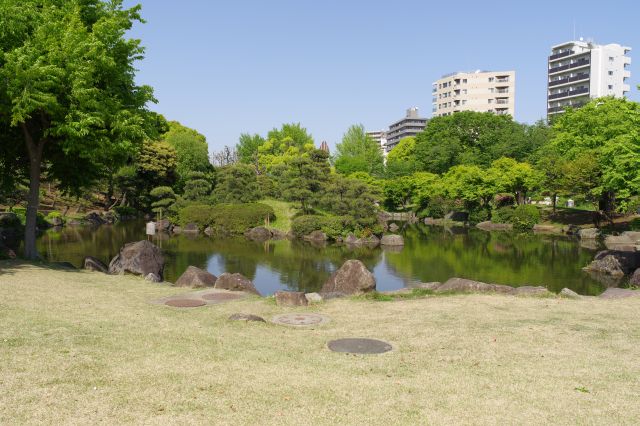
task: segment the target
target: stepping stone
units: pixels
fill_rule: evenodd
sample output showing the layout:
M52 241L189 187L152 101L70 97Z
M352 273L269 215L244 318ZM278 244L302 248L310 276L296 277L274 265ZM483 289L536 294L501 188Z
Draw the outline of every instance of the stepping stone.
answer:
M272 318L272 322L276 324L288 326L299 327L308 327L312 326L321 325L329 322L330 318L326 316L318 314L312 313L290 313L284 314L277 315Z
M209 293L201 296L204 299L209 301L220 302L239 299L243 297L242 295L233 294L227 293Z
M393 348L389 343L379 340L363 338L345 338L328 342L328 347L331 351L335 352L359 354L378 354L387 352L392 350Z
M165 305L173 307L184 308L192 308L196 307L205 306L206 302L201 300L191 299L174 299L165 302Z

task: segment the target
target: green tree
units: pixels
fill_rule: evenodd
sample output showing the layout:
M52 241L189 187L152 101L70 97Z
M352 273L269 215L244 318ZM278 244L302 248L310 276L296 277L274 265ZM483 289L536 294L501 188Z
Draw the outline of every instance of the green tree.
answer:
M513 194L516 199L518 204L524 204L528 193L539 187L544 178L540 173L527 163L520 163L510 158L503 157L493 162L491 168L486 172L487 176L486 181L493 180L493 187L496 192L508 192Z
M314 142L312 136L298 123L294 124L285 124L279 129L274 129L268 133L267 140L258 147L258 167L256 167L258 173L270 172L277 168L290 162L297 157L310 154L315 148Z
M151 205L152 207L152 211L162 218L175 213L175 209L174 208L177 198L172 188L167 186L161 186L152 189L150 192L150 196L152 197L153 201Z
M372 227L377 222L377 210L376 203L380 196L376 187L368 184L361 180L344 176L339 174L331 174L323 192L322 205L324 209L339 216L348 216L354 220L360 227Z
M144 51L138 40L129 40L124 37L135 21L140 21L139 6L124 10L121 1L104 2L96 0L64 0L43 2L39 0L5 0L0 3L0 118L0 133L17 134L10 129L18 129L22 134L11 141L24 147L16 158L22 168L28 169L30 182L25 232L25 257L33 259L38 257L35 241L40 182L44 164L47 179L55 179L63 189L76 192L94 182L101 174L101 166L124 157L143 141L149 126L146 104L153 100L151 88L135 84L134 62L142 57Z
M409 203L413 198L415 187L414 180L409 176L404 176L386 180L384 184L384 203L386 208L392 211L396 210L399 208L406 209Z
M241 134L236 149L239 161L246 164L259 165L259 147L265 143L265 139L257 134L252 135L248 134Z
M313 208L312 204L317 201L321 194L330 172L330 167L328 161L328 154L324 151L315 149L307 155L299 156L289 161L285 172L281 181L281 189L285 198L289 201L299 202L303 213L307 214L311 212Z
M363 125L352 125L344 135L341 143L336 144L336 154L334 158L334 164L337 171L343 174L348 175L359 171L368 173L373 176L382 176L384 172L384 162L382 153L379 146L372 138L367 135Z
M187 181L184 188L183 198L188 201L195 201L202 200L209 196L212 190L212 179L213 181L212 175L201 172L194 171L189 173L187 176Z
M386 169L386 173L388 177L394 177L410 175L414 173L417 169L415 154L416 141L415 137L407 137L400 140L398 144L387 154Z
M567 111L555 119L553 125L553 135L551 143L556 152L569 163L580 160L585 163L589 161L597 165L597 174L589 172L591 182L584 195L599 200L599 209L608 215L627 200L640 193L640 131L640 104L625 99L611 98L600 98L591 101L580 109Z
M209 160L208 147L205 136L199 133L195 130L182 125L174 121L168 123L170 129L161 138L175 149L177 158L177 188L180 193L187 181L189 173L194 172L210 173L213 168Z
M256 173L253 167L249 165L241 163L220 168L218 172L217 183L213 193L216 201L220 203L247 203L257 201L260 197L259 188Z

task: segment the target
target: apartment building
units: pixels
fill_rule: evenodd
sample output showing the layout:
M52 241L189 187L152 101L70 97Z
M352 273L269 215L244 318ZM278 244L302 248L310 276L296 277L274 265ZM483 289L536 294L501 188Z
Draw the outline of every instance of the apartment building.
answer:
M548 62L547 116L551 117L565 111L567 107L577 108L585 104L592 98L607 96L624 97L631 87L626 83L630 77L629 67L631 60L627 55L632 48L616 44L600 45L580 39L579 41L571 41L553 46Z
M381 131L372 131L365 133L378 144L384 156L386 156L387 152L386 150L387 136L387 132L383 130L379 130Z
M389 129L386 135L387 136L386 140L385 151L387 153L393 149L404 137L414 136L423 131L427 123L428 119L419 117L417 106L411 108L407 109L405 117L389 126Z
M477 71L473 72L458 72L445 75L434 83L432 90L433 116L445 116L462 111L490 112L500 115L515 115L515 71Z

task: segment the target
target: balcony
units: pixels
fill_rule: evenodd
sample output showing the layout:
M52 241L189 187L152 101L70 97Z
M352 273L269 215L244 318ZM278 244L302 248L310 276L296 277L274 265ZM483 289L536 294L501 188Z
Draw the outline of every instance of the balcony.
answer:
M508 99L496 99L496 104L502 104L502 105L510 103Z
M509 78L496 78L495 81L497 83L507 83L509 82Z
M584 103L586 102L580 102L573 104L569 105L565 105L556 107L551 107L547 110L549 114L563 112L568 108L578 108L586 104Z
M551 74L563 71L569 69L577 68L580 67L585 66L590 64L590 60L585 58L584 58L569 64L555 67L549 68L549 74Z
M589 89L585 87L577 89L566 91L559 93L549 95L548 99L551 100L578 95L583 94L589 93Z
M507 89L497 89L496 88L495 93L504 94L509 93L509 90Z
M575 53L573 50L568 50L566 51L557 53L550 56L549 57L549 61L551 61L568 56L569 56Z
M561 79L549 82L549 87L553 87L555 86L573 82L588 79L590 78L590 74L582 73L575 76L563 79Z

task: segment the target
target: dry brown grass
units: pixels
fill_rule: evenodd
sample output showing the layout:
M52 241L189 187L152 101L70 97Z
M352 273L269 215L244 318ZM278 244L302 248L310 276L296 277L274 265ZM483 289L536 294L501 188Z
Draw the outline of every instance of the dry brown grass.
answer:
M225 319L233 312L253 313L267 317L285 311L270 302L253 299L189 310L177 310L148 302L183 290L155 285L132 277L114 277L96 273L54 271L34 266L0 263L0 424L124 424L514 424L638 424L640 420L640 323L640 299L612 301L514 298L507 296L455 296L393 302L339 300L308 309L330 315L333 322L316 329L291 329L270 324L229 322ZM349 336L381 338L392 343L396 350L379 356L358 356L332 353L325 348L328 340Z

